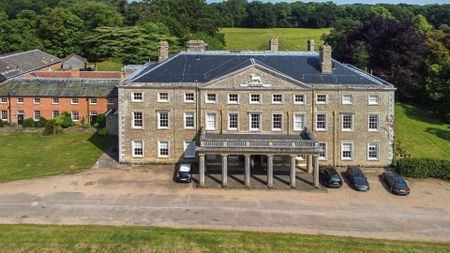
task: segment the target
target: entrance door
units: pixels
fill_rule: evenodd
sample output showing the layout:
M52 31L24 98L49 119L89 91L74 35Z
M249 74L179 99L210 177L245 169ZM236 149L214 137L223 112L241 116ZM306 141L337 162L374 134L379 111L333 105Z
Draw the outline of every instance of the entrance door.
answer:
M22 111L18 111L17 116L17 121L18 125L23 125L24 117L24 112Z

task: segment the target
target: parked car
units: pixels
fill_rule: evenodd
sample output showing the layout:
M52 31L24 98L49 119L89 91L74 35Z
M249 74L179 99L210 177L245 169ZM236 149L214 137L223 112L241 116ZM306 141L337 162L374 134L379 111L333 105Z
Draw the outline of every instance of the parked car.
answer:
M403 177L395 172L393 171L387 171L382 174L382 178L384 179L388 186L391 192L398 195L407 195L411 192Z
M179 183L191 183L192 177L191 168L191 164L180 164L179 169L177 173L176 181Z
M338 188L342 186L343 181L341 177L333 166L323 166L325 167L320 167L320 177L321 179L327 187L332 188Z
M370 188L369 184L366 177L365 176L359 167L353 166L349 166L346 172L349 182L354 189L358 191L368 191Z

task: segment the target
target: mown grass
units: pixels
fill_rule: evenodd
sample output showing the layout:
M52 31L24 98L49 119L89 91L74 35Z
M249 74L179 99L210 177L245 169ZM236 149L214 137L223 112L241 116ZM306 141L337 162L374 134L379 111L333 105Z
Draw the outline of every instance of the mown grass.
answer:
M121 60L122 59L116 58L108 58L101 62L96 63L98 72L99 71L121 71L121 70L124 65Z
M63 135L46 137L39 133L23 133L19 132L9 133L0 133L0 182L54 175L64 173L71 173L91 168L104 151L113 145L117 142L115 137L101 137L92 132L72 132L66 131Z
M268 42L273 35L279 39L279 50L286 51L306 51L307 41L310 37L315 40L316 48L315 46L316 51L319 50L319 46L323 43L321 37L322 35L330 32L330 29L317 29L295 28L284 28L262 29L236 28L224 28L220 31L225 35L226 47L227 50L268 50Z
M418 106L396 103L395 120L395 136L397 144L400 143L412 157L425 157L450 160L450 125L444 123L435 115L431 112Z
M158 228L130 227L88 226L22 225L0 225L0 249L4 252L119 252L259 252L357 252L450 252L450 244L440 243L382 240L316 235L225 231Z

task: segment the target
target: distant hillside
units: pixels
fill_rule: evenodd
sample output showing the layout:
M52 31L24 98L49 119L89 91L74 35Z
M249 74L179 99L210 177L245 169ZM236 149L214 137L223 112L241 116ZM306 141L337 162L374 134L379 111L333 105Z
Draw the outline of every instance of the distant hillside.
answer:
M295 28L285 28L263 29L237 28L223 28L221 31L225 36L227 50L264 50L268 49L268 41L273 36L278 37L281 51L305 51L308 38L313 38L316 43L316 51L322 43L321 36L330 32L330 29L317 29Z

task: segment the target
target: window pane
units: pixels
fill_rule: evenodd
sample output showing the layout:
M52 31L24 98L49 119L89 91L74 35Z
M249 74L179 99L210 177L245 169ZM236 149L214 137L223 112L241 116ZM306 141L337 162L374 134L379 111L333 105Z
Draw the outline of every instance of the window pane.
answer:
M273 118L272 122L273 124L272 128L277 130L281 130L282 128L282 115L280 114L273 114Z
M251 121L250 128L254 130L259 130L260 128L260 114L251 114Z
M295 116L294 114L294 130L300 131L303 130L304 126L304 115L300 114L296 114Z
M230 114L229 115L229 129L238 129L238 114L232 113Z
M195 119L194 114L195 116L194 112L188 112L186 113L185 114L185 128L194 128L195 126Z
M206 119L206 129L211 130L215 130L216 128L216 114L210 113L208 113Z
M325 130L326 128L326 114L317 114L316 117L316 128L320 130Z

